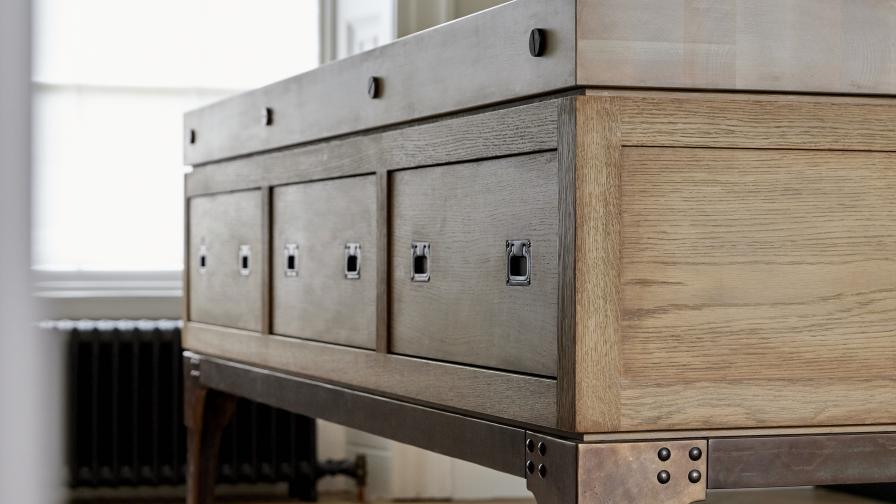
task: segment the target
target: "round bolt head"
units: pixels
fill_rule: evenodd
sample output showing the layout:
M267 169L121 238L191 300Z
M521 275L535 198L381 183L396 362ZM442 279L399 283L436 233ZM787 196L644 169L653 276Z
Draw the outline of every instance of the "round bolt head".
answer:
M547 469L545 465L543 464L539 464L538 467L538 473L541 478L545 478L547 473Z
M702 476L700 471L695 469L696 470L691 470L688 475L688 478L691 483L698 483L701 479Z
M529 460L526 464L526 470L529 474L533 474L535 471L535 465L533 461Z
M262 111L262 126L269 126L273 124L273 110L269 107L265 107Z
M367 87L367 91L369 98L374 99L378 98L380 95L380 79L374 76L370 76L368 80Z
M527 439L526 444L526 448L529 453L533 453L535 448L535 445L534 440L531 439Z
M657 455L659 459L659 460L664 462L670 460L671 456L671 452L668 448L664 447L658 451Z
M546 453L546 446L544 442L539 442L538 445L538 451L540 455L544 456Z
M188 133L188 140L190 144L195 144L196 142L196 133L195 129L190 129Z
M531 30L529 38L529 51L531 56L536 57L540 57L544 55L546 47L546 33L544 29L536 28Z
M657 479L659 483L664 485L668 483L671 479L671 476L669 472L665 470L661 470L657 475Z
M701 459L702 455L702 450L698 447L692 447L689 451L689 458L693 461L697 461Z

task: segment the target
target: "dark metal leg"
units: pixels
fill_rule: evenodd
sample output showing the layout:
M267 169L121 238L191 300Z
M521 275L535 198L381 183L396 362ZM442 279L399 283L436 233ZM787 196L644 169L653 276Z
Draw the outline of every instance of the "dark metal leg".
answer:
M184 366L184 421L187 428L188 459L187 464L187 504L209 504L214 502L214 489L218 465L218 457L222 432L233 416L237 397L203 387L200 382L198 361L187 359Z

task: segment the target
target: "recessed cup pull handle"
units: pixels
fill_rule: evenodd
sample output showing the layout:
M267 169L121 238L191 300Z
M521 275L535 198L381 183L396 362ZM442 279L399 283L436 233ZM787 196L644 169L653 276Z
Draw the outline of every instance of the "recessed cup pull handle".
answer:
M531 284L531 244L529 240L508 240L506 243L507 267L507 277L506 282L508 286L527 286Z
M241 276L249 276L251 272L251 249L250 245L245 245L239 245L239 272Z
M205 274L207 270L208 262L208 252L207 247L204 243L200 245L198 255L198 272L201 274Z
M411 280L414 282L430 282L430 261L431 247L429 242L412 242L411 247L412 254L411 257Z
M355 280L360 279L361 273L361 245L358 243L346 243L344 250L344 275L346 279Z
M298 244L293 243L285 244L284 251L285 264L284 271L286 277L297 277L298 273L297 263L298 259Z

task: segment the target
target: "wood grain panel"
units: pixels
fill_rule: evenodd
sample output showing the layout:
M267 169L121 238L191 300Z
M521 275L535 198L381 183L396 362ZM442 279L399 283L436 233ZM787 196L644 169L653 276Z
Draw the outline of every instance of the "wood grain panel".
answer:
M858 101L847 98L804 99L780 97L761 99L728 98L720 95L690 98L679 96L630 96L618 97L620 127L624 146L712 147L731 148L896 151L896 100ZM588 97L587 100L607 99L602 97Z
M264 336L256 333L188 322L184 327L183 347L208 355L245 362L251 357L251 364L374 393L380 395L445 409L474 413L476 417L502 419L513 425L549 427L556 426L556 380L485 370L379 353L371 351L279 336Z
M589 86L608 86L877 94L896 94L896 4L891 0L723 0L699 1L634 0L577 0L577 84Z
M555 377L557 370L558 237L558 163L556 151L487 161L397 172L392 174L391 215L391 350L398 353ZM507 286L506 240L530 240L532 281L530 286ZM413 241L430 242L430 282L412 282L410 246Z
M207 106L185 115L185 130L195 130L196 143L185 142L185 164L199 164L423 118L555 91L575 86L575 3L570 1L517 0L439 28L425 31L265 87ZM529 32L536 27L548 31L548 51L540 58L531 57L528 47ZM371 100L367 94L367 83L370 76L379 77L381 85L381 97ZM268 127L263 124L260 116L266 106L274 110L274 123Z
M623 424L629 428L739 427L885 423L896 419L896 232L896 154L884 153L709 149L627 148L623 149L623 265Z
M576 106L576 203L575 266L576 277L575 328L575 391L576 431L614 431L620 428L620 411L619 392L621 384L622 318L621 263L622 259L621 226L621 176L622 164L617 100L613 97L598 100L578 99Z
M332 178L370 173L380 170L408 168L550 150L557 147L558 125L558 107L554 99L497 110L480 112L378 133L313 144L293 149L196 167L186 178L187 194L194 195Z
M262 331L263 311L262 293L264 281L264 248L262 244L262 228L263 224L261 191L256 190L190 198L189 203L189 249L187 259L190 263L188 288L191 301L189 308L191 320L250 330ZM239 249L242 244L251 246L250 273L247 277L240 274ZM201 272L198 266L200 247L204 244L207 250L207 266L205 272Z
M372 349L376 347L378 267L379 256L376 209L377 189L375 176L363 176L277 187L273 192L273 298L274 302L273 333ZM345 246L349 243L361 244L360 279L345 279ZM297 276L285 275L285 244L298 245L296 260Z

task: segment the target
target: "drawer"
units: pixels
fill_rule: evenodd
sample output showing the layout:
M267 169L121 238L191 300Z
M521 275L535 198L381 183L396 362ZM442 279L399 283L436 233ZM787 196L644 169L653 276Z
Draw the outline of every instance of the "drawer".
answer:
M273 282L273 333L365 348L376 348L376 326L377 245L376 236L376 178L372 175L276 187L273 192Z
M260 191L253 190L191 198L189 206L189 278L190 320L254 331L261 331L263 262L262 255L262 200Z
M558 167L556 151L480 162L394 172L391 176L390 286L391 298L391 352L466 364L556 377L557 365L558 265Z

